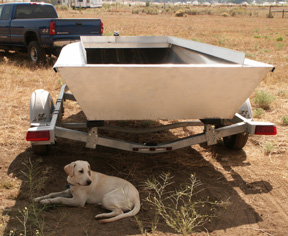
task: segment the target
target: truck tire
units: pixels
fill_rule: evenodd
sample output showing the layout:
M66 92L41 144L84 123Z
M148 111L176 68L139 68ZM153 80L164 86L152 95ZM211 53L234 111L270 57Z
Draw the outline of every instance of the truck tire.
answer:
M246 144L248 140L249 134L247 133L238 133L240 134L231 135L233 136L224 137L223 140L225 146L230 149L239 150L243 148Z
M46 57L46 53L44 49L40 47L39 43L36 41L31 41L28 46L28 56L31 61L36 64L43 63L45 61Z

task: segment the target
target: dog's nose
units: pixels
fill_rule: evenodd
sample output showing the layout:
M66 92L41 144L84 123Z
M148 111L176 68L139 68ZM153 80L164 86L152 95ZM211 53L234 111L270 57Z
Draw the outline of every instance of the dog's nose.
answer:
M91 180L87 180L86 183L88 185L92 184L91 183Z

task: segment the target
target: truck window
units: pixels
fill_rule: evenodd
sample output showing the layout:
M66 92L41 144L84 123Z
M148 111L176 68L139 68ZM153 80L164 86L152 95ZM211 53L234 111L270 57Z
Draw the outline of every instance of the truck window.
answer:
M1 6L0 15L1 13L1 20L9 20L10 18L11 11L13 6L11 5L7 5L5 6Z
M14 18L16 19L43 18L57 18L57 15L53 7L52 6L44 5L32 4L28 4L26 5L18 5L16 9L15 16Z

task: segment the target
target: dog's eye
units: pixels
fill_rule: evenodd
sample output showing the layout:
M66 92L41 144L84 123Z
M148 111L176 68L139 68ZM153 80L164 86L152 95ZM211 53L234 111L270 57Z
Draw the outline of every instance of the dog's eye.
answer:
M81 170L78 172L83 174L84 172L85 171Z

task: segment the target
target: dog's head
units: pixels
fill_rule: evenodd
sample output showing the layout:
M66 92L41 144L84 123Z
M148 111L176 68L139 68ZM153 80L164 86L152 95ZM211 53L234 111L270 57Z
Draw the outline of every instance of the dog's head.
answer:
M92 181L91 180L91 170L90 165L88 162L84 161L76 161L69 164L64 167L65 172L68 174L67 180L71 185L75 185L86 186L90 185Z

